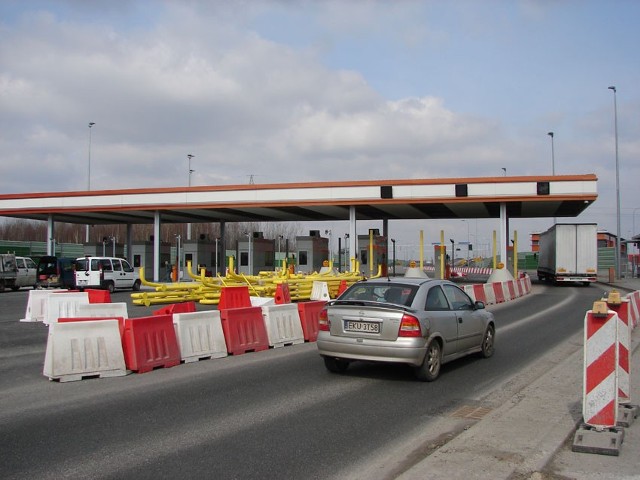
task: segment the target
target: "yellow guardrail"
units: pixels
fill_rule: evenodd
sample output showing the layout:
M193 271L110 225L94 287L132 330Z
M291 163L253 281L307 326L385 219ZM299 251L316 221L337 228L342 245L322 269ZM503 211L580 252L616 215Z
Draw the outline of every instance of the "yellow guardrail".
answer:
M217 305L220 299L220 295L222 287L244 285L248 286L250 295L260 297L271 297L275 296L278 285L284 283L288 284L292 301L309 300L313 289L313 282L318 281L326 283L331 298L336 298L342 284L348 286L365 278L359 271L359 263L356 258L351 258L351 271L339 273L335 271L331 262L319 272L315 272L311 274L297 273L291 273L284 262L281 271L264 271L255 276L235 273L234 262L230 261L228 272L225 276L207 277L204 268L200 269L199 275L193 272L191 262L187 262L186 270L190 281L167 283L152 282L146 279L144 267L140 267L139 273L142 286L153 289L153 291L144 291L131 293L133 304L148 306L152 305L193 301L203 304L210 304ZM370 278L380 277L383 267L379 266L377 274Z

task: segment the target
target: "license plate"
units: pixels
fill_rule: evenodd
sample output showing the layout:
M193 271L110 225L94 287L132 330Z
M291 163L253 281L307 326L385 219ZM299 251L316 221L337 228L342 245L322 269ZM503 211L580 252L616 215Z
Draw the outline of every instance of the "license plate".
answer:
M348 320L344 320L344 330L347 332L377 333L380 333L380 323L374 322L358 321Z
M88 282L88 280L83 280L79 279L78 281L77 279L77 284L80 285L87 284Z

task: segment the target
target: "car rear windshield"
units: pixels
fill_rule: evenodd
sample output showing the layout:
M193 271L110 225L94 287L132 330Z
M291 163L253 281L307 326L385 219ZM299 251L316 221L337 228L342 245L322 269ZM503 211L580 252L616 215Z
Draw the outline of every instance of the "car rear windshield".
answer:
M408 285L363 283L355 285L340 296L339 300L376 302L383 303L389 303L401 305L410 306L418 289L418 286Z

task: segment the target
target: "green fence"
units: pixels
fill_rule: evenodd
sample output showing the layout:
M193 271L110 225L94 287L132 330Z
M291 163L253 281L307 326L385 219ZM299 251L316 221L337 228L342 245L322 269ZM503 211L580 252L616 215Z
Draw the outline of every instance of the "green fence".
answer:
M31 242L0 240L0 253L14 253L18 256L30 257L36 261L41 257L47 255L47 246L46 242ZM84 256L83 244L59 243L56 247L55 255L61 257L71 257L75 258Z

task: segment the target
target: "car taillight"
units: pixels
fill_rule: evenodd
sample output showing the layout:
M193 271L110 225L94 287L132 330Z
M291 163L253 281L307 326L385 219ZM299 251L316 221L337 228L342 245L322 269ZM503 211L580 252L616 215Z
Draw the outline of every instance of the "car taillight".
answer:
M327 310L323 308L320 312L319 317L319 331L330 331L330 322L328 318Z
M401 321L398 334L399 337L418 337L422 336L421 328L419 321L416 317L406 314L404 314Z

